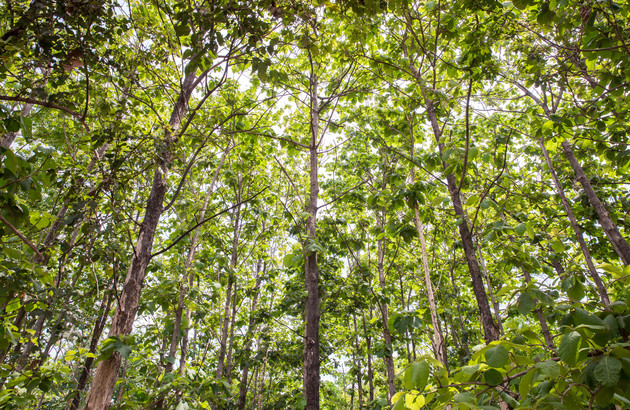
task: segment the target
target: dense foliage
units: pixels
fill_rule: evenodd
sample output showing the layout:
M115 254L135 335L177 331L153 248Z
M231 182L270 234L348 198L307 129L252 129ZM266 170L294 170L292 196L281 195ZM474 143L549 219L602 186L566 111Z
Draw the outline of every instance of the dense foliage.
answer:
M346 408L630 408L630 145L630 5L627 1L537 0L491 1L457 0L238 1L9 0L0 5L0 402L2 408L140 409L145 408L333 409Z

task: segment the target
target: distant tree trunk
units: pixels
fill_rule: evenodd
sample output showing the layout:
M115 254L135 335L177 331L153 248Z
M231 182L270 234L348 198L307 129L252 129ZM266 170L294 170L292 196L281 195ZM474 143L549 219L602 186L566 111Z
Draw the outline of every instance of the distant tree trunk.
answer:
M477 242L477 248L479 256L479 262L480 262L483 274L486 284L489 296L495 313L495 317L500 334L505 335L500 314L500 310L498 302L495 300L494 293L491 281L488 273L486 267L485 262L482 251L481 247Z
M244 339L245 341L243 351L247 353L250 347L255 326L254 316L256 313L260 291L261 281L262 283L261 267L263 275L266 271L267 266L266 261L263 268L262 265L262 260L259 259L256 266L256 280L252 302L250 308L250 314L248 328ZM242 410L245 409L247 397L249 366L246 360L243 366L239 392L238 409Z
M145 213L123 288L120 297L120 301L113 319L109 334L110 337L123 337L131 333L136 314L139 307L139 302L146 269L150 261L155 232L161 215L164 208L163 204L167 189L167 174L173 161L173 146L176 141L178 131L188 107L188 102L196 84L197 77L194 70L183 79L180 93L170 118L169 125L165 131L160 154L156 157L157 165L150 193L145 206ZM109 359L99 362L87 399L85 407L88 410L101 410L110 407L113 390L122 361L122 356L116 351Z
M459 295L459 288L456 284L454 276L454 271L452 266L449 266L450 278L453 289L454 295L456 299L456 305L458 316L459 325L460 329L465 330L466 328L462 317L461 310L461 305ZM468 338L464 339L462 336L462 343L465 355L470 357Z
M319 123L318 78L311 72L310 87L310 129L309 160L310 165L309 174L309 197L307 211L309 215L306 224L307 238L304 244L305 270L305 289L307 294L305 308L304 371L303 380L306 405L307 410L319 409L320 364L319 353L319 323L320 319L319 304L319 277L317 252L314 248L317 243L317 220L319 185L318 178L318 147L320 130Z
M363 356L359 341L356 317L353 313L353 322L355 338L355 361L357 368L357 380L358 402L358 407L360 410L363 406L362 375L363 377L362 370L361 359Z
M238 261L238 250L240 227L240 214L241 206L239 205L235 210L233 216L234 221L232 246L230 264L224 309L223 323L221 333L219 357L217 363L217 370L216 375L219 380L224 377L225 363L225 359L227 351L227 346L229 330L229 326L231 321L231 313L232 295L234 284L234 269L236 268ZM239 198L236 199L240 202Z
M369 392L368 401L371 402L374 400L374 395L373 372L372 366L371 343L371 337L368 332L365 315L363 312L362 316L363 328L366 341L367 364L367 368L368 384ZM372 306L370 303L370 321L372 317Z
M592 186L583 169L577 160L573 152L573 148L569 142L565 140L561 143L565 155L574 171L578 181L582 186L589 202L595 211L599 221L615 251L625 265L630 265L630 247L619 231L616 225L613 221L609 213L597 195Z
M394 381L395 375L395 371L392 352L393 340L388 327L388 305L385 303L379 303L379 306L383 323L382 331L385 344L385 352L383 359L385 364L388 387L387 401L389 405L392 405L391 401L396 392ZM382 293L384 290L386 285L384 263L384 256L383 239L377 240L378 254L377 268L379 275L379 281ZM377 217L377 221L382 230L384 227L384 218L382 215Z
M421 255L423 267L424 277L423 277L428 300L431 317L433 332L433 338L434 354L437 359L448 368L447 352L445 343L437 313L437 306L435 300L428 262L428 258L425 238L422 227L419 211L418 204L414 203L414 223L419 237L421 249ZM413 159L415 153L415 137L413 125L413 117L407 116L409 126L410 142L410 154ZM415 183L416 178L415 174L415 170L412 166L410 174L412 183ZM415 359L415 345L414 347L414 361Z
M585 259L591 277L597 287L601 302L606 306L610 304L609 298L605 287L594 265L587 245L584 239L580 228L575 217L558 178L543 140L538 141L540 146L556 188L568 218L573 229Z

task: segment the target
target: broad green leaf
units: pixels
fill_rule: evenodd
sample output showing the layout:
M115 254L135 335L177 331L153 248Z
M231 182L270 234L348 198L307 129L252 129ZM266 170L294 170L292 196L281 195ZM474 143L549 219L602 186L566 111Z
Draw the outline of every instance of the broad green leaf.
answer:
M502 383L503 379L503 375L498 370L494 369L490 369L483 373L483 374L485 382L491 386L496 386Z
M409 390L417 390L422 392L427 384L430 370L428 363L425 361L419 361L421 362L416 362L409 366L405 372L404 379L405 387Z
M619 378L622 367L622 365L620 361L612 357L604 356L595 367L594 371L594 375L597 381L601 383L604 386L608 387L612 387L616 385Z
M517 308L519 312L523 315L527 315L531 312L535 305L534 299L529 292L525 292L520 295L517 302Z
M561 359L565 362L571 366L575 366L577 363L578 355L581 342L582 339L580 334L576 331L572 331L572 332L565 334L562 338L558 349L558 353Z
M560 376L562 368L556 361L552 360L544 360L546 361L539 362L535 364L536 368L540 369L541 373L549 378L554 379Z
M527 226L526 223L519 223L514 229L516 234L517 233L519 235L523 235L526 231L527 230Z
M509 363L509 355L507 349L501 345L497 345L486 350L485 354L486 362L490 367L499 368L504 366Z
M536 370L532 369L522 376L519 382L519 393L521 396L521 398L525 398L528 394L532 387L532 383L537 372Z

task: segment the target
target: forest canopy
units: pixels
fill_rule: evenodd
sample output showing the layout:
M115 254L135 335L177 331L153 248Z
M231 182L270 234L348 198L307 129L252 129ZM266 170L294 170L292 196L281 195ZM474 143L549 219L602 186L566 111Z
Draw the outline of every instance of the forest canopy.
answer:
M6 0L0 10L0 408L93 409L422 409L630 408L630 47L630 5L627 0L433 0L191 1L151 0Z

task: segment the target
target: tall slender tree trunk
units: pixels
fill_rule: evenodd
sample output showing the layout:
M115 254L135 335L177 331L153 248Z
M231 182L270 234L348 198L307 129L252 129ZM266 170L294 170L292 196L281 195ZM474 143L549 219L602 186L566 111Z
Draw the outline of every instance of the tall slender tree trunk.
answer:
M309 161L310 165L309 176L309 199L307 211L309 215L307 221L307 239L304 245L305 267L305 287L307 295L305 309L304 370L303 380L306 405L307 410L319 409L320 362L319 355L319 323L320 319L319 304L319 277L317 251L313 249L317 242L317 233L316 229L319 187L318 176L319 113L318 90L318 80L316 75L312 74L310 84L310 128Z
M630 247L627 242L620 233L617 226L613 221L609 213L597 195L592 186L583 169L574 155L572 145L566 140L561 143L565 156L573 169L578 181L582 186L589 202L595 211L599 221L615 251L625 265L630 265Z
M486 284L488 293L494 310L496 322L501 335L505 335L500 314L499 304L494 297L494 293L492 285L486 266L481 247L477 242L477 248L479 257L479 261L482 269L483 274Z
M391 405L391 401L396 392L394 381L395 375L395 371L392 352L392 344L393 340L388 327L388 322L389 318L388 313L388 305L385 303L379 303L383 325L383 337L385 344L385 353L383 357L386 370L388 388L387 401ZM384 257L383 238L377 241L378 255L377 267L379 275L379 280L381 291L384 291L386 285L384 265ZM384 230L384 216L377 217L379 226Z
M457 182L453 174L446 176L448 190L450 194L454 210L456 215L459 219L459 231L473 287L473 292L475 296L479 310L484 336L487 343L499 339L499 332L490 309L482 275L472 238L472 234L468 225L467 217L463 207ZM427 112L437 145L438 144L440 155L444 152L444 145L441 139L441 132L432 100L428 96L426 91L423 85L420 86L425 103ZM444 170L449 166L444 160L443 164Z
M577 221L558 178L543 140L538 141L545 159L557 191L560 197L561 201L571 225L573 229L584 257L591 277L595 284L599 294L601 302L606 306L610 304L609 298L605 287L593 263L589 250Z
M360 410L363 406L363 392L362 377L363 379L362 365L361 361L363 356L359 341L356 317L353 313L353 322L355 338L355 363L357 367L357 373L356 375L357 381L358 403L358 407Z
M110 328L109 337L123 337L131 333L138 308L146 269L150 261L155 232L161 215L164 208L163 204L167 189L167 175L173 161L173 151L179 129L188 107L188 102L194 89L197 78L194 71L184 78L178 98L170 118L169 125L164 134L150 193L145 206L145 213L123 288L121 292L119 303ZM122 361L122 356L116 351L109 359L99 362L87 399L85 408L89 410L101 410L109 408L113 391Z
M182 314L185 296L189 293L192 288L194 277L189 273L195 256L197 243L198 243L200 230L196 229L194 233L187 257L186 264L186 273L183 279L178 300L178 309L179 315L176 319L175 325L181 329ZM179 367L179 375L183 376L186 368L189 338L189 334L191 315L191 310L189 306L186 309L186 323L188 324L184 330L181 342L181 347ZM227 148L222 157L210 185L207 190L203 205L199 215L199 221L203 221L205 217L211 194L212 194L225 160L231 148ZM173 341L177 338L174 336L171 341L172 357L174 356L176 349L177 341ZM177 391L177 397L181 393ZM175 343L175 349L172 348ZM173 334L175 335L175 328Z
M217 363L217 370L216 375L219 380L225 376L225 359L227 351L227 346L229 331L231 320L231 314L232 294L234 286L234 271L238 262L238 250L240 226L240 213L241 207L239 204L234 212L234 217L233 238L229 272L224 309L223 323L221 333L219 357ZM236 199L240 202L240 198Z
M362 316L363 328L366 342L367 364L368 388L368 401L371 402L374 400L374 395L373 372L372 364L371 343L371 337L368 331L366 322L365 313L363 313ZM370 321L372 317L372 306L370 303Z
M437 314L437 306L435 300L428 262L428 259L425 238L420 220L419 212L417 204L414 207L414 220L419 237L420 242L425 286L429 303L433 332L433 336L434 354L437 360L446 366L448 365L446 345L443 337L440 323Z
M99 315L94 326L89 349L90 353L95 354L97 349L100 338L106 322L111 304L112 299L111 295L112 291L110 288L110 291L105 293L99 310ZM94 357L87 357L81 370L81 373L79 377L75 395L70 403L69 408L73 410L77 410L79 407L81 396L87 384L89 373L94 361Z
M252 341L252 334L254 331L255 325L254 316L257 308L260 291L261 281L262 283L261 267L263 275L266 271L266 261L262 269L262 261L259 259L256 266L256 281L254 291L255 289L250 309L250 315L248 327L245 338L245 344L243 350L247 353ZM244 410L246 405L247 392L248 388L248 384L249 366L246 360L243 366L239 392L239 397L238 406L239 410Z

